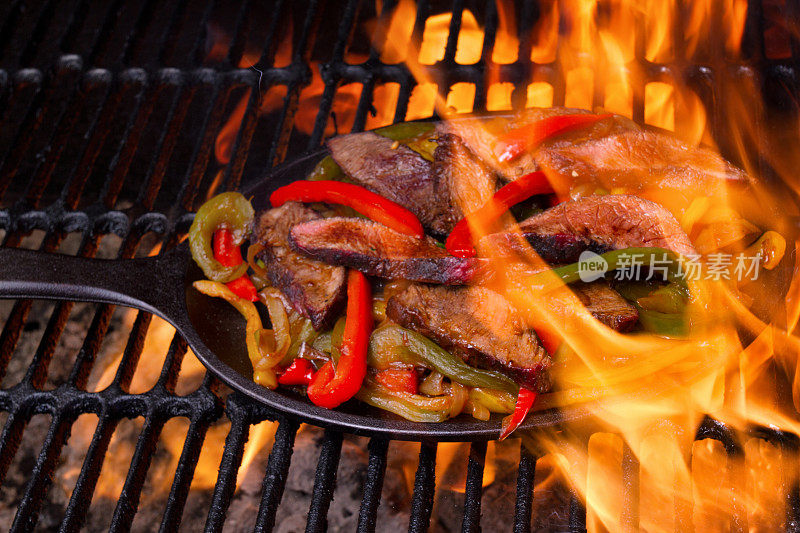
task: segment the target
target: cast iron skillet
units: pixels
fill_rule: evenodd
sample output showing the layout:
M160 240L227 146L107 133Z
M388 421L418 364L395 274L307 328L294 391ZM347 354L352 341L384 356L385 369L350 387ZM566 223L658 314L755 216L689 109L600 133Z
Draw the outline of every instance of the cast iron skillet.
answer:
M192 287L192 283L204 276L191 258L186 242L176 248L155 257L125 260L91 259L19 249L0 248L0 298L24 298L77 301L116 304L140 309L162 317L177 329L203 364L226 384L280 412L305 422L357 434L400 440L455 441L491 440L499 436L501 415L496 415L486 423L465 415L437 423L412 422L354 400L346 403L333 411L315 406L302 395L283 389L272 391L257 385L252 379L252 367L245 350L243 318L225 301L204 296ZM270 174L242 189L257 211L268 207L267 199L272 191L290 182L305 178L326 152L320 150L275 168ZM532 413L522 425L523 429L550 426L562 422L591 416L587 405L578 405ZM778 295L785 295L792 275L791 261L784 261L784 268L768 272L768 285L778 287ZM772 316L776 309L763 309L759 315ZM761 298L774 303L781 298ZM787 257L795 252L787 248Z
M252 367L245 351L243 318L226 302L202 295L191 286L192 282L204 277L191 258L186 242L174 249L154 257L125 260L92 259L9 248L0 248L0 298L24 298L77 301L116 304L140 309L162 317L177 329L203 364L227 385L281 412L305 422L358 434L401 440L461 441L494 439L499 436L501 416L495 415L491 421L483 422L466 415L438 423L411 422L356 401L348 402L336 410L329 410L315 406L304 397L289 390L268 390L252 381ZM278 187L305 177L325 153L321 150L275 168L270 174L243 190L257 211L266 207L269 194ZM523 427L530 428L550 425L583 415L579 407L538 412L528 417Z

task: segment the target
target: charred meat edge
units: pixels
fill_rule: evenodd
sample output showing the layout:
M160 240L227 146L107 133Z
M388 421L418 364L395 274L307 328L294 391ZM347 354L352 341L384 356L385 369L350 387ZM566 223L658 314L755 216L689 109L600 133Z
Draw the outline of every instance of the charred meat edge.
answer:
M416 152L405 146L373 132L364 132L335 137L328 140L327 145L334 160L342 169L346 175L360 185L404 207L416 215L427 231L439 235L447 234L447 227L445 221L452 217L450 205L447 198L438 192L432 164Z
M573 263L585 249L600 253L610 250L631 247L659 247L684 255L694 255L695 251L688 237L672 214L659 204L633 195L596 195L565 202L527 219L519 224L519 232L507 231L490 235L481 240L479 247L491 253L526 255L529 244L546 262L553 264Z
M603 279L589 283L574 283L570 287L592 316L610 328L622 332L630 331L638 321L638 312L635 306L626 300Z
M483 279L487 272L484 260L476 258L459 258L451 256L428 237L421 239L401 233L379 223L365 219L335 217L299 223L291 229L288 240L291 247L301 254L326 263L350 267L369 275L391 279L401 279L451 285L467 284Z
M321 330L330 327L342 309L345 300L346 288L346 273L344 268L332 266L309 258L297 253L290 248L288 240L290 228L298 223L320 219L320 215L311 209L294 202L288 202L282 206L264 211L257 216L252 240L265 247L258 257L265 263L267 273L271 283L283 293L298 313L310 319L315 330Z
M550 388L549 368L551 363L549 355L539 343L535 333L527 327L520 315L502 295L484 287L448 287L416 284L389 298L386 311L387 316L395 322L430 338L474 366L502 372L521 384L544 393ZM486 319L498 319L503 323L489 324ZM497 331L506 334L508 338L498 338Z
M444 133L439 135L435 152L433 170L436 177L437 194L448 200L449 208L441 218L441 228L445 234L449 233L464 214L473 212L488 202L496 191L498 182L494 172L490 169L475 155L470 150L457 135Z

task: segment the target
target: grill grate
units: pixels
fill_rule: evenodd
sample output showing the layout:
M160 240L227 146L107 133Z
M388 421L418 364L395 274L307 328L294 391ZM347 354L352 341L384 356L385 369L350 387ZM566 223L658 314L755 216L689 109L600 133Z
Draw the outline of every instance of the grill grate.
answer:
M30 2L15 0L0 7L0 221L3 247L18 247L33 232L44 233L38 248L49 252L61 250L68 235L79 235L78 255L96 256L103 240L112 235L122 238L116 256L126 259L149 251L155 241L170 249L186 234L194 210L210 190L232 189L292 155L319 146L335 118L337 91L352 82L362 86L351 129L365 128L378 85L392 82L400 85L393 121L404 120L416 81L405 66L382 63L375 49L360 64L348 61L348 51L368 36L358 33L363 21L377 16L384 24L396 3L387 0L377 15L369 2L276 2L267 9L246 0L234 6L206 2ZM255 530L272 531L287 480L299 424L238 394L227 394L211 375L190 395L178 396L176 386L187 347L179 336L171 340L157 384L144 393L129 392L152 317L138 312L112 384L98 393L85 390L115 308L98 305L67 377L53 389L45 387L55 349L74 304L58 302L52 310L42 338L20 382L0 391L0 410L8 414L0 439L0 485L4 482L32 416L50 414L50 427L23 491L12 527L16 532L34 529L51 485L57 462L79 415L96 413L98 422L60 525L63 532L83 527L114 432L122 419L145 418L111 523L111 530L128 530L135 518L153 454L168 420L187 417L189 424L161 522L162 531L178 530L199 459L210 426L224 417L231 421L205 526L208 531L222 530L236 487L237 475L252 426L266 419L279 422L265 473ZM491 61L499 18L496 3L454 2L419 2L412 35L421 40L428 15L453 10L443 59L434 65L414 65L433 79L444 99L455 82L475 84L475 110L485 109L487 98L486 72L497 71L498 81L513 83L513 107L524 107L528 82L545 81L553 87L554 105L564 105L566 81L556 63L531 63L532 28L542 15L541 6L529 1L518 6L519 61L499 66ZM789 36L790 58L769 59L763 37L771 21L764 13L773 3L751 2L745 33L748 58L734 65L715 49L711 62L693 63L679 46L674 64L655 64L644 59L641 27L637 27L637 57L631 66L647 74L633 89L633 119L644 121L644 82L686 80L708 106L710 127L723 152L734 145L721 129L719 103L726 83L761 84L774 110L796 119L798 33ZM328 430L322 440L306 531L325 531L344 435ZM424 531L429 527L434 501L437 444L422 442L415 476L409 530ZM390 442L375 437L371 441L358 527L359 532L375 531ZM480 531L482 483L487 444L470 444L462 530ZM516 488L514 532L531 531L534 479L538 456L522 445ZM486 30L479 63L467 66L456 63L457 39L465 7L479 15ZM5 377L32 308L31 301L16 301L0 332L0 377ZM624 496L622 514L626 530L639 527L639 466L632 451L623 451ZM237 103L249 91L241 127L235 135L229 165L214 164L216 138ZM305 134L295 127L301 93L313 81L312 61L317 62L323 86L312 128ZM720 423L706 419L694 438L718 440L732 459L743 455L739 437ZM797 437L759 427L754 434L790 453L798 449ZM208 62L210 29L217 21L228 45L221 59ZM800 494L796 485L788 493L786 526L793 529L800 523ZM586 511L574 496L568 508L570 531L586 530ZM260 116L261 99L273 88L286 89L280 107ZM274 66L290 25L292 53L284 66ZM777 16L798 21L796 6L790 1ZM679 524L691 524L691 509L675 509ZM735 507L735 524L746 529L746 510ZM251 68L238 68L254 48L259 56ZM596 83L593 105L604 103L603 86ZM768 177L771 169L761 160L759 170ZM769 117L754 117L762 129Z

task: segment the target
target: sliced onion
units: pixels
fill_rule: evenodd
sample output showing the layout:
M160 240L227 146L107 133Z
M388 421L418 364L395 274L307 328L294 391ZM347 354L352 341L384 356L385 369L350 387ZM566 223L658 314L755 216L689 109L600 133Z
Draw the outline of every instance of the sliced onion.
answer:
M264 330L258 311L252 302L238 297L228 287L221 283L208 280L200 280L193 283L194 288L207 296L223 298L236 308L246 321L246 343L248 355L254 368L258 369L255 373L255 380L263 386L273 389L277 387L277 379L273 367L279 362L268 358L264 361L259 341L260 332Z
M281 296L274 294L280 292L273 288L269 288L259 292L259 298L267 307L269 314L275 341L275 354L280 356L281 360L288 352L292 342L291 335L291 327Z

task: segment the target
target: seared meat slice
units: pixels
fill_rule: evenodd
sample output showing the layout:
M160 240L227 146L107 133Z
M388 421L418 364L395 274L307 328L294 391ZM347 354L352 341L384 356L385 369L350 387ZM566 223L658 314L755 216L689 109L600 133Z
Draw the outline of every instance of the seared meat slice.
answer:
M488 121L484 119L461 119L442 122L437 125L437 130L442 134L451 133L459 136L474 154L497 170L504 180L512 181L539 168L533 153L524 153L512 161L502 163L498 161L495 152L498 138L508 131L554 116L577 114L589 114L588 110L563 107L551 107L549 108L530 108L518 114L511 120L499 118ZM638 127L632 121L620 116L614 116L600 121L590 127L584 128L558 136L546 142L544 146L579 143L589 139L599 138L611 134Z
M516 254L524 257L529 245L548 263L569 263L577 261L581 252L588 249L599 253L605 251L630 247L660 247L685 255L695 254L693 246L673 215L660 205L633 195L596 195L565 202L527 219L519 224L520 233L514 231L502 232L487 236L479 242L479 247L489 254Z
M347 175L359 184L405 207L415 214L428 231L443 235L447 233L447 222L451 217L451 209L446 197L439 194L431 163L405 145L400 144L392 148L396 142L372 132L364 132L334 137L327 142L332 157Z
M401 279L446 284L463 284L475 281L485 275L484 260L473 258L457 258L450 255L430 238L421 239L401 233L379 223L359 218L341 218L337 217L311 221L296 225L290 231L289 242L293 249L309 257L332 264L354 268L370 275L391 279Z
M445 233L449 233L460 219L466 214L473 212L486 203L496 191L497 181L494 172L478 159L466 146L458 136L451 134L441 134L438 138L437 147L434 153L434 172L436 176L438 194L442 195L449 199L449 203L452 207L447 216L443 218Z
M650 187L672 188L686 191L706 190L728 180L745 183L748 179L746 174L726 161L718 154L705 148L689 146L670 136L650 131L628 131L575 143L558 143L538 150L534 156L543 170L553 176L558 175L568 183L590 182L609 189L621 186L632 191Z
M636 308L603 280L590 283L575 283L570 286L578 298L595 318L612 329L623 332L628 331L635 325L638 319L638 312Z
M288 238L290 229L297 224L322 218L319 214L299 203L288 202L280 207L264 211L257 216L253 235L250 241L263 245L264 249L259 256L264 262L271 283L284 293L297 312L310 319L314 328L320 330L329 327L340 311L345 300L346 288L346 273L343 267L333 266L305 257L292 250L289 246Z
M440 346L451 351L473 365L504 372L521 384L541 392L546 392L550 387L548 369L551 363L549 356L539 343L535 333L528 328L518 311L500 294L483 287L469 287L455 288L414 284L390 298L387 304L387 316L402 326L416 331L436 341Z

